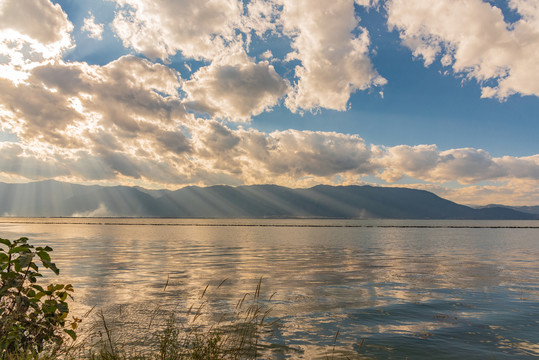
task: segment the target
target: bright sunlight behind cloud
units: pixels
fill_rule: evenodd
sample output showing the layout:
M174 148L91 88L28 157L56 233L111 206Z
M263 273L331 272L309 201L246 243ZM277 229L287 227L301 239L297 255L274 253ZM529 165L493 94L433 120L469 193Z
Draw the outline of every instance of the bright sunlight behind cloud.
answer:
M431 143L373 144L361 135L361 128L369 119L358 121L358 133L331 131L331 113L362 110L358 96L369 96L376 101L392 101L392 77L376 66L392 59L381 59L373 40L398 34L399 41L394 44L409 57L420 57L428 68L439 61L442 71L477 82L482 92L478 96L508 101L511 97L524 95L539 96L539 8L533 0L511 0L506 11L518 17L511 23L497 5L479 0L300 1L284 0L115 0L114 14L109 14L109 24L98 9L85 8L86 17L75 21L64 1L34 0L0 0L0 131L10 136L0 143L0 181L26 181L52 178L74 182L136 185L173 188L188 185L275 183L288 186L307 186L321 183L344 184L370 183L425 188L451 199L471 203L503 202L509 204L539 203L539 153L518 157L508 154L494 156L486 150L467 146L441 147ZM117 58L103 63L74 59L80 39L91 37L96 44L115 35ZM292 122L303 117L326 116L327 129L298 128ZM375 27L369 18L381 14L387 23ZM256 126L266 120L263 129Z

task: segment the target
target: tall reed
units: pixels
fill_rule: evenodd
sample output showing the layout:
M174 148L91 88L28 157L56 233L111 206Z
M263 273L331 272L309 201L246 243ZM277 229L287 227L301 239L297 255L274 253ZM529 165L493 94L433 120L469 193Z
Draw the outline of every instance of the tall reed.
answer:
M90 330L87 339L65 352L64 359L114 360L173 360L196 359L204 360L231 359L257 359L270 344L271 330L277 320L268 321L271 299L261 299L262 279L259 279L254 292L241 295L230 311L218 315L208 310L209 302L208 296L212 290L218 291L224 282L223 280L214 290L208 285L203 291L200 297L186 309L180 312L168 311L168 315L164 324L160 324L152 318L148 321L153 341L145 346L146 350L137 350L127 345L127 339L122 339L121 331L117 331L101 311L93 318L97 321ZM217 316L217 320L211 320Z

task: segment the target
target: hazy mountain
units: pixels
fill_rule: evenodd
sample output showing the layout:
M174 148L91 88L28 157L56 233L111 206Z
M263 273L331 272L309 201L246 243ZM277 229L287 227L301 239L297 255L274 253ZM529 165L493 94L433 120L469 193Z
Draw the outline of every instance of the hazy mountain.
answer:
M65 183L49 180L47 181L24 184L8 184L0 183L0 215L7 216L51 217L62 216L164 216L160 213L161 205L150 195L134 188L121 186L113 187L87 186Z
M365 186L331 186L321 185L306 189L292 189L275 185L187 187L175 191L163 190L149 190L136 187L118 186L114 187L88 186L49 181L24 184L10 184L0 183L0 216L57 217L79 216L178 217L237 218L241 217L260 218L310 217L321 218L382 218L405 219L539 219L538 215L514 210L507 207L497 206L475 209L446 200L426 191L402 188L392 188Z
M521 212L532 214L539 215L539 206L509 206L494 204L490 204L479 208L491 208L495 207L500 208L505 208L515 210Z

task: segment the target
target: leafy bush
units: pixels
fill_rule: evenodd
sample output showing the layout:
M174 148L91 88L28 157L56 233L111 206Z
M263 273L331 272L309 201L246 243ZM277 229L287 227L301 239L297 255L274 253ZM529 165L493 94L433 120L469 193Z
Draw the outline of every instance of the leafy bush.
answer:
M2 359L11 358L14 354L23 355L29 355L35 357L47 347L53 351L63 344L66 338L66 334L75 340L76 336L75 330L79 320L67 321L69 310L67 301L73 291L73 285L53 284L43 287L37 284L37 279L43 275L39 272L38 263L58 275L60 271L52 261L49 253L53 249L49 247L35 247L29 244L27 238L22 237L17 240L0 239L0 355Z

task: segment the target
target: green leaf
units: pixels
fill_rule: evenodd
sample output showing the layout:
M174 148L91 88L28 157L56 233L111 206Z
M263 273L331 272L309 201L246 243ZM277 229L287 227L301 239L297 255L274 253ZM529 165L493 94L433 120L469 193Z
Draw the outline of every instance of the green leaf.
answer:
M9 261L9 257L8 255L4 253L0 253L0 262L5 262Z
M41 292L45 292L45 290L42 286L35 284L34 284L30 286L33 286L31 287Z
M73 340L76 340L77 336L75 332L75 331L68 329L64 329L64 332L68 334Z
M37 252L38 256L43 260L51 262L51 258L49 254L45 251L42 250Z
M68 313L69 311L69 309L67 304L68 303L62 302L57 305L57 309L62 313Z
M43 260L43 264L45 267L50 269L57 275L59 274L59 270L56 266L55 263L53 263L49 261Z
M22 246L18 246L14 247L9 250L8 254L19 253L25 253L30 251L28 245L24 245Z
M29 266L30 265L34 255L33 253L29 252L30 253L25 253L20 255L19 257L20 265L23 268L25 268Z
M0 244L3 244L9 247L12 245L10 240L6 239L1 239L0 237Z

